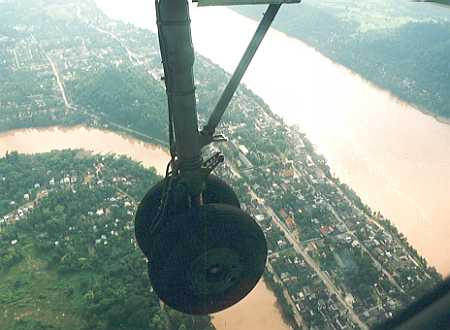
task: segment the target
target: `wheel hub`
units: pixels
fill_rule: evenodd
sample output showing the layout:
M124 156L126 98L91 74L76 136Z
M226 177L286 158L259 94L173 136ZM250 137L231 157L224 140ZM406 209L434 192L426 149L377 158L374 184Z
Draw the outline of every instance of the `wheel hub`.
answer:
M226 248L216 248L208 251L194 260L191 265L188 276L193 290L204 295L219 294L224 292L231 287L239 282L243 272L243 266L238 255L233 250Z

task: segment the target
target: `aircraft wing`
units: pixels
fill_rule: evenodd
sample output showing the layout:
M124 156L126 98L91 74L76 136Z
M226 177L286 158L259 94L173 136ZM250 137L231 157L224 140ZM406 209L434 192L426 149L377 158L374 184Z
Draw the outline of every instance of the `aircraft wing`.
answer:
M427 2L434 3L440 5L446 6L450 6L450 0L415 0L418 2Z

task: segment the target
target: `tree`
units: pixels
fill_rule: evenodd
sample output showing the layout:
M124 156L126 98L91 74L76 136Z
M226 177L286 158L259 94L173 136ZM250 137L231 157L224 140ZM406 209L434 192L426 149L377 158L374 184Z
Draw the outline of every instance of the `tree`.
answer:
M166 326L160 315L161 314L155 313L150 322L150 328L156 330L165 330Z

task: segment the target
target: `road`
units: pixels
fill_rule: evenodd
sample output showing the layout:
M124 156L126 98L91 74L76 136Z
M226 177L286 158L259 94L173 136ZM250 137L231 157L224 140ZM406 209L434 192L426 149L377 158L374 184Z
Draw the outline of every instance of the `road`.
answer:
M358 316L353 310L353 308L349 305L347 303L342 296L341 293L325 273L322 272L316 262L309 256L305 250L293 236L283 223L275 213L272 208L266 206L266 212L273 218L273 223L277 225L279 229L283 231L287 239L292 245L297 253L301 255L305 261L318 276L322 281L330 292L335 294L340 303L347 309L349 315L354 323L356 323L361 329L368 330L369 328Z
M49 62L53 72L56 78L58 86L60 90L64 103L67 108L71 108L67 98L63 84L56 66L49 55L45 53L45 55Z
M78 5L77 12L77 17L84 23L90 26L99 32L109 35L110 37L118 42L122 48L124 48L126 52L131 63L136 64L140 62L137 58L136 54L130 51L130 50L121 40L121 39L111 32L109 31L104 30L88 21L84 19L83 15L81 13L81 9Z
M404 294L406 293L396 281L395 279L383 266L371 253L365 246L365 245L360 242L358 237L351 231L349 229L344 221L337 213L331 205L327 203L327 205L334 216L345 228L347 232L348 236L349 235L360 244L361 249L370 257L373 262L382 272L388 279L391 283L393 285L401 292Z
M337 186L338 191L343 195L347 202L354 207L359 211L361 215L366 216L369 222L373 224L383 231L387 231L386 230L383 225L380 224L379 221L372 216L365 213L361 210L357 208L343 191L338 187ZM395 237L392 237L398 245L402 247L404 252L411 260L416 266L420 268L422 267L418 261L408 252L408 248L405 247L405 243L399 239L400 238L393 236ZM429 279L431 279L431 276L427 273L429 272L424 272L425 276ZM399 290L402 292L405 292L400 288Z
M156 138L133 129L116 123L86 109L75 106L70 103L68 97L67 99L66 92L64 86L63 80L60 75L57 66L48 54L47 55L41 47L41 50L44 54L48 60L51 67L61 93L65 106L71 110L78 111L82 112L88 116L103 123L107 124L120 130L145 139L145 140L160 144L160 145L168 147L168 143L165 141ZM103 32L107 33L106 31Z
M359 239L354 233L354 232L350 230L345 222L330 203L325 200L324 202L327 207L333 215L338 222L345 227L347 234L351 236L353 240L357 241L362 249L371 259L378 269L380 269L385 276L386 276L393 286L395 286L401 293L405 294L405 292L395 279L372 254ZM330 180L320 168L316 163L315 167L319 169L322 175L328 182L330 184L337 187L338 190L341 194L351 206L359 210L349 198ZM317 193L313 185L307 180L310 187L313 189L314 193ZM294 170L299 174L297 169Z
M94 25L90 25L99 32L107 34L112 38L118 42L121 46L121 47L125 49L126 52L131 63L135 64L139 64L139 60L137 58L136 54L135 54L132 52L130 50L121 40L121 39L111 32L104 30Z
M56 65L51 58L45 51L41 46L41 45L37 40L33 34L30 35L33 40L38 46L41 52L44 54L48 61L52 69L54 75L56 79L58 87L61 93L64 103L67 108L71 108L67 98L62 80L60 77L58 70Z
M5 217L9 219L6 223L8 224L12 224L16 222L15 215L18 213L19 209L23 209L28 208L32 206L40 200L48 195L48 191L38 191L36 195L35 199L32 200L26 203L21 205L14 210L2 216L3 217Z
M18 59L17 53L15 49L13 51L16 64L16 65L19 70L20 66Z
M308 329L302 317L299 313L294 302L290 296L288 291L281 280L276 273L269 261L267 264L267 268L270 273L274 275L274 281L277 283L281 284L283 287L283 294L286 300L290 305L292 307L293 311L294 318L297 324L300 328L301 329L306 330Z
M324 203L333 215L338 222L344 226L346 233L352 237L352 239L359 243L361 248L371 259L378 269L380 269L382 272L388 279L392 285L402 293L406 293L405 292L395 279L372 254L359 239L354 233L354 232L350 230L345 222L336 211L332 205L328 201L324 200ZM315 162L315 168L319 169L321 176L327 180L329 184L335 186L340 193L353 208L360 210L354 204L339 187L330 180L319 166ZM308 184L315 194L319 194L318 193L315 188L307 178L307 175L303 175L298 169L294 167L295 174L301 177L305 177Z

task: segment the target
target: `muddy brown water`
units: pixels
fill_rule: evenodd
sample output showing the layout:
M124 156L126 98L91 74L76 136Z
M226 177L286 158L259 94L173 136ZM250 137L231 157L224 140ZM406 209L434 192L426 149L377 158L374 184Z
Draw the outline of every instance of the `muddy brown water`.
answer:
M65 149L83 149L102 154L113 153L124 155L142 163L146 167L154 166L160 175L164 175L169 156L168 152L158 146L147 143L119 134L103 130L87 128L82 126L77 126L70 128L55 127L39 129L23 129L0 133L0 157L4 156L6 152L15 150L22 153L33 154ZM232 329L237 330L251 329L266 330L288 330L289 328L284 322L276 305L276 299L273 293L266 286L261 280L254 290L243 300L236 305L222 312L214 314L213 322L218 330Z

